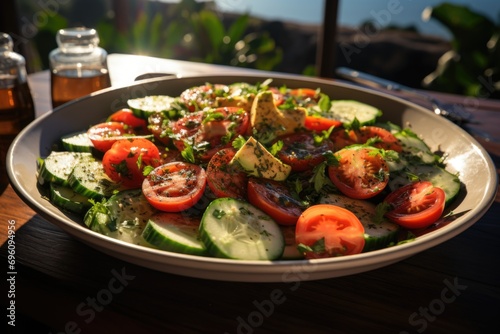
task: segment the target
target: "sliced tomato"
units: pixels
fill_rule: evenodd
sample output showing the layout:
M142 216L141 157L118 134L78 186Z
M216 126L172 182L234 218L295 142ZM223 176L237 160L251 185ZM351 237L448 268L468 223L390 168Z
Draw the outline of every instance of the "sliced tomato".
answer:
M228 86L220 84L207 84L203 85L190 88L182 92L180 96L181 100L187 104L190 111L196 111L201 110L206 107L211 107L215 106L216 101L217 97L222 97L226 96L229 90Z
M295 233L297 244L307 246L310 250L304 251L305 258L322 258L356 254L361 253L365 245L364 232L364 227L356 216L350 211L344 208L338 206L327 204L318 204L310 207L301 214L297 222Z
M247 192L248 196L248 201L255 206L259 208L275 220L278 224L285 225L292 225L296 223L298 218L303 211L300 203L293 198L287 186L283 183L275 181L258 178L250 178L248 182L248 188Z
M325 160L323 153L333 149L333 145L329 139L324 140L319 144L315 144L314 135L308 132L301 132L284 136L279 138L283 143L282 149L277 153L277 157L283 162L291 166L293 171L305 171L313 168Z
M179 212L190 208L200 200L206 187L206 174L204 169L197 165L183 162L172 162L159 166L153 170L142 183L142 192L149 203L154 207L160 210L168 212Z
M91 127L87 132L88 137L92 142L95 148L100 151L103 152L107 151L117 140L124 139L131 136L135 135L134 129L127 125L123 123L119 122L107 122L103 123L100 123Z
M338 163L337 165L328 167L328 174L330 179L341 192L347 196L358 199L366 199L374 196L380 193L387 185L389 178L389 167L380 153L377 149L366 147L353 147L349 148L345 148L335 153Z
M307 98L312 99L316 99L318 98L318 94L316 90L315 89L307 88L298 88L296 89L291 89L289 92L290 95L297 97L301 99L305 99Z
M284 95L280 92L279 88L275 87L269 87L268 90L272 92L275 105L278 106L282 105L284 103L285 99Z
M371 146L387 150L393 150L398 152L402 152L402 146L396 137L389 131L383 128L375 126L364 126L355 130L351 129L351 130L340 129L332 132L330 137L335 146L335 150L339 150L347 146L355 144L365 144L368 140L372 140Z
M147 124L146 120L140 118L134 115L131 109L127 108L122 109L117 111L110 115L107 120L109 122L120 122L125 124L133 128L140 129L146 132L147 128Z
M444 210L445 204L445 193L441 188L433 186L432 182L426 181L418 181L406 185L393 191L383 201L390 205L390 210L386 213L386 217L392 221L408 229L415 229L427 227L437 221L441 216Z
M132 138L130 139L124 139L116 141L112 146L104 155L102 161L105 173L113 180L120 183L124 186L130 188L139 188L145 178L143 171L146 166L156 167L160 165L160 156L159 149L149 140L142 138Z
M310 116L306 116L304 125L306 129L317 132L326 131L330 129L332 127L336 128L342 126L342 122L337 120L319 116L309 115Z
M208 163L206 172L207 174L207 184L216 197L229 197L233 198L246 199L247 195L247 188L248 178L246 173L235 166L230 166L229 163L235 155L236 151L234 148L225 148L215 153Z
M150 115L148 119L148 124L147 129L154 135L155 139L165 145L170 145L172 141L168 135L170 128L171 121L166 118L162 113L155 113Z
M232 141L238 136L244 134L249 126L249 117L246 111L237 107L225 107L221 108L211 109L191 113L173 123L172 126L172 131L174 135L174 145L182 152L188 144L193 148L196 158L206 162L220 149L231 146Z

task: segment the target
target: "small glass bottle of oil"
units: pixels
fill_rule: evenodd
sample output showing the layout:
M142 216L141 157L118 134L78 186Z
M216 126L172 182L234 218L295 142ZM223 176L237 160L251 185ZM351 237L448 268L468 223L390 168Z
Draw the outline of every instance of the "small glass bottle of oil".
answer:
M106 59L108 54L104 49L98 46L100 40L96 29L81 27L69 28L59 30L56 37L58 48L54 50L49 54L49 58L51 71L51 95L53 109L74 99L84 96L101 89L111 86L110 77L108 71Z
M23 56L13 51L13 41L10 35L0 32L0 164L0 190L9 183L6 170L6 156L11 143L19 132L35 118L35 111L33 101L27 80L26 65L25 60Z

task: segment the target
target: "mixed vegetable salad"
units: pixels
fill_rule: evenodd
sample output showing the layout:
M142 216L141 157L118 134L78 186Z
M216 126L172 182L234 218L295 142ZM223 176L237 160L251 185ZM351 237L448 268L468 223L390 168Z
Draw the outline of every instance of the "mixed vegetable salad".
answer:
M445 159L431 151L424 141L409 129L380 120L381 110L361 102L350 100L333 100L318 89L277 87L269 80L256 84L241 82L228 85L209 83L187 89L178 96L159 95L130 99L127 107L116 111L103 121L79 132L65 135L49 156L39 158L38 184L47 191L51 202L62 209L81 215L83 222L89 229L123 241L173 252L245 260L267 260L335 257L376 250L412 240L414 232L439 222L447 205L455 198L460 189L459 177L445 170Z

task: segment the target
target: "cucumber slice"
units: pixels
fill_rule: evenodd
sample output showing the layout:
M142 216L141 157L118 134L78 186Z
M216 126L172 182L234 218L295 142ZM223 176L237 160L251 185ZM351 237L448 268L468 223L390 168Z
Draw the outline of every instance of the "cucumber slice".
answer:
M51 183L50 186L50 199L52 203L59 207L63 209L74 213L81 214L85 213L92 205L87 197L81 195L75 192L69 187Z
M148 221L157 211L147 201L142 194L142 189L132 189L130 190L124 190L117 193L112 196L104 203L98 202L87 212L84 218L84 223L92 230L116 239L135 244L148 245L141 236Z
M426 164L431 164L435 163L439 161L439 156L435 155L430 149L428 145L414 133L408 130L404 130L393 135L402 143L403 154L408 160L413 161L417 159L416 163L420 162Z
M349 124L353 123L354 119L357 119L361 125L374 124L377 118L382 115L382 111L370 105L362 103L358 101L350 100L335 100L331 101L331 105L328 117L338 120L345 124Z
M230 198L220 198L211 202L203 215L200 226L200 237L202 241L206 246L209 254L218 257L228 258L242 260L274 260L280 258L283 253L285 244L283 235L278 225L266 214L249 203Z
M68 151L77 152L87 152L91 153L93 148L92 141L88 137L87 132L77 132L73 133L63 136L61 139L63 147Z
M94 160L93 156L89 153L85 152L70 152L64 151L60 152L52 151L43 161L41 165L38 180L41 185L48 183L54 183L62 185L68 185L68 179L75 166L89 162Z
M150 218L142 234L142 236L147 242L160 249L173 252L196 255L202 256L206 255L206 249L204 244L200 241L198 232L200 223L199 218L194 217L177 213L171 213L163 212L155 215Z
M409 164L404 170L391 174L388 185L391 190L394 190L414 181L416 178L423 180L430 181L434 186L442 189L445 193L445 200L446 206L453 201L453 200L460 191L461 183L458 175L453 174L436 165L425 165Z
M298 246L295 240L295 225L285 226L280 224L280 228L283 234L285 242L285 246L284 251L281 258L285 260L302 259L304 258L304 255L298 250Z
M105 173L101 161L91 160L87 161L84 161L76 165L68 176L68 184L75 192L92 199L100 201L102 198L109 197L116 191L120 189L120 185L111 180Z
M148 117L155 113L161 112L168 118L172 119L176 118L181 115L186 108L182 102L180 102L178 98L176 98L164 95L152 95L140 98L130 99L126 102L136 116L144 119L148 119Z
M363 252L371 251L388 247L397 241L400 228L400 226L381 217L377 222L376 205L370 202L362 200L354 199L341 195L332 193L324 196L320 199L320 203L337 205L346 209L354 213L359 219L365 230L365 245L363 249Z

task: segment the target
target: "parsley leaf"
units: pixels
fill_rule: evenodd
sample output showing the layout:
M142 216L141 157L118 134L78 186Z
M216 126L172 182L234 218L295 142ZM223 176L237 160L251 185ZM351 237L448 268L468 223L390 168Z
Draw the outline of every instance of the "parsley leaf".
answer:
M181 152L182 157L187 161L191 163L195 163L194 151L192 146L190 145L186 145L186 147Z
M274 157L283 147L283 141L279 140L276 142L270 147L269 151Z

